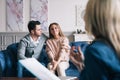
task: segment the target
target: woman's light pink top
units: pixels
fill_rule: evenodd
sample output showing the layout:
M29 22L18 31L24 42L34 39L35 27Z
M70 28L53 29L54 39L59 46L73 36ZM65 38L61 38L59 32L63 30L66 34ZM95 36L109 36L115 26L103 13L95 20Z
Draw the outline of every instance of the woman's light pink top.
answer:
M62 61L69 61L69 57L70 51L69 41L67 37L61 37L58 39L48 39L46 43L47 44L46 49L48 55L50 60L55 59L53 60L58 60L59 57L63 58L62 59Z

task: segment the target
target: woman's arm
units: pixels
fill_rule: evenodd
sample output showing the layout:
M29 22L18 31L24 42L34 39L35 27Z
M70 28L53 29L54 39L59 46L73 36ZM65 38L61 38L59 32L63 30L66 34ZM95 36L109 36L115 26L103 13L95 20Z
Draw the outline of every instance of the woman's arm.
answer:
M46 51L48 56L51 61L54 61L54 57L52 51L51 46L48 40L46 42Z
M60 45L61 43L60 48L59 56L57 60L57 62L56 60L53 68L55 70L58 64L63 60L68 61L69 59L70 50L69 41L65 36L64 39L63 37L61 41L60 39Z
M59 55L60 58L61 56L61 59L65 60L69 60L70 50L69 42L68 38L64 37L60 44L61 44L61 48L59 49L61 49Z
M78 48L78 52L74 52L75 48L74 46L71 48L70 59L72 62L78 69L80 71L83 69L84 65L83 61L84 63L84 56L79 46Z

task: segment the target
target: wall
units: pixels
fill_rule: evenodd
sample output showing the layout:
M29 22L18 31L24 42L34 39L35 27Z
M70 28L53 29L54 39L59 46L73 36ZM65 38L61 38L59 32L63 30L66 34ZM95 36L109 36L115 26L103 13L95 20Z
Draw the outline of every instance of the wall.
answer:
M49 9L48 13L49 11L49 23L54 22L58 22L61 26L63 31L76 31L77 28L81 28L78 26L77 27L76 21L77 17L76 19L77 16L76 13L77 15L76 10L76 6L78 5L82 5L82 6L86 5L87 1L88 0L63 0L65 1L61 0L50 0L49 3L48 11Z
M5 0L0 0L0 32L5 32L6 28L6 5Z
M81 23L81 19L80 20L78 19L81 18L81 11L80 13L81 8L82 9L84 9L87 2L87 0L48 0L48 24L53 23L51 22L56 22L60 24L62 29L64 33L69 39L69 40L71 43L74 39L73 34L78 28L83 29L84 29L84 28L83 24L82 26L78 25L79 22ZM6 0L0 0L0 48L1 50L5 49L8 45L19 41L19 39L25 35L28 31L27 27L26 27L28 22L30 19L30 0L23 0L23 24L24 22L23 27L23 31L16 32L12 31L14 32L7 32L6 29L7 29L6 26ZM80 5L79 7L75 7L78 5ZM48 32L44 32L47 34L48 34ZM79 9L80 9L79 11L78 9Z
M71 32L76 31L77 28L82 28L75 23L78 22L75 20L77 20L76 16L77 18L76 13L77 15L76 10L76 5L80 5L87 2L87 0L63 0L65 1L61 0L48 0L48 24L50 24L52 22L58 22L61 26L62 30L65 32ZM6 3L5 1L7 0L0 0L0 12L1 10L0 15L1 15L0 18L0 32L6 32ZM26 32L27 30L26 25L27 27L27 24L30 19L30 0L23 0L24 2L23 7L24 5L23 12L23 21L24 23L23 28L23 32ZM83 28L84 26L81 27Z

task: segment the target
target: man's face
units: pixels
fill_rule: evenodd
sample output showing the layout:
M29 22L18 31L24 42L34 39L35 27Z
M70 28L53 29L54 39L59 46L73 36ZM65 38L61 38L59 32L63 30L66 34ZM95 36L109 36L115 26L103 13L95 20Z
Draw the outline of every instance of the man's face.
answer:
M42 34L42 30L40 25L36 25L36 28L34 30L34 35L38 37Z

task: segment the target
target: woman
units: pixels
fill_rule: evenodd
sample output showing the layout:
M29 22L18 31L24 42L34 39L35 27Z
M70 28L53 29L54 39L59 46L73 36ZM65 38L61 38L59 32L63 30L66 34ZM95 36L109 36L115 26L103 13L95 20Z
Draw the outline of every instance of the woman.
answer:
M58 23L51 23L49 27L49 38L46 42L47 46L46 45L46 49L50 62L48 65L48 69L52 72L55 73L56 70L58 75L59 76L66 76L65 71L69 66L69 62L67 61L69 61L69 57L70 49L69 42L68 38L65 37L62 32Z
M89 34L92 34L95 38L95 39L87 48L85 52L85 59L84 64L85 62L85 67L81 73L80 80L120 80L120 30L120 0L89 0L86 8L85 17L84 15L85 23L85 28Z

